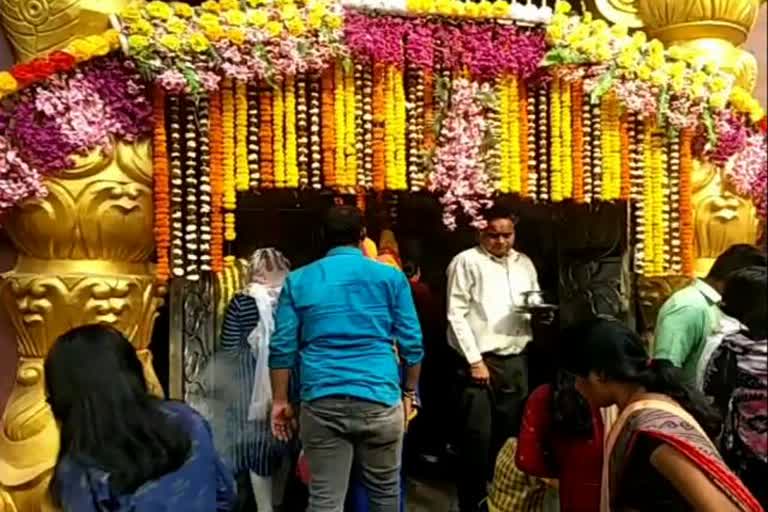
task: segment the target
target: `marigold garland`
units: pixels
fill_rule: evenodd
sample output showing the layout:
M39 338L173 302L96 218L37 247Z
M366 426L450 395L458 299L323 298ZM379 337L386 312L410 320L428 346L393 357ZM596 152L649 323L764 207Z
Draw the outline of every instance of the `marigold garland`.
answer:
M352 68L346 68L342 66L343 83L344 91L344 139L343 151L345 162L345 186L349 192L352 192L358 183L358 177L360 172L357 154L356 140L357 120L356 86L354 72Z
M409 113L410 117L407 122L408 138L408 173L410 190L414 192L420 191L426 187L426 179L424 171L422 149L424 147L425 133L432 128L425 125L424 104L424 97L425 91L424 84L425 70L421 68L411 70L412 81L409 91L413 91L413 97L408 99Z
M223 161L222 165L223 171L224 198L223 206L226 211L234 211L236 207L236 178L235 174L236 170L235 151L235 105L233 93L233 84L227 80L222 87L222 119ZM228 222L225 216L225 240L234 240L235 233L231 217Z
M499 190L503 193L509 193L511 190L511 155L512 151L511 142L512 140L510 130L510 93L508 85L509 78L505 76L499 80L497 98L500 123L500 179Z
M681 262L683 275L694 277L694 233L692 199L692 179L693 165L692 148L693 132L690 128L686 128L681 131L680 138L680 182L679 186L680 202L679 206L681 247Z
M276 177L276 173L274 163L274 121L273 88L268 87L262 87L259 93L259 150L261 182L261 187L265 189L271 189L275 187Z
M530 102L528 96L528 87L525 81L519 79L519 118L520 122L519 135L520 153L521 169L520 174L521 188L520 193L522 197L529 197L530 181L529 175L531 170L535 165L535 144L532 143L531 139L534 135L535 130L530 130L532 116L530 110Z
M436 141L434 127L435 122L434 99L434 73L430 70L422 72L424 93L423 94L423 121L425 128L424 135L424 143L423 145L425 153L428 154L434 149Z
M631 193L631 160L630 149L629 126L629 114L625 113L621 116L620 125L621 176L620 197L623 200L629 200Z
M211 269L218 273L224 270L224 220L222 215L224 186L223 181L223 154L221 96L221 91L212 92L209 100L210 140L210 173L211 195Z
M619 198L621 189L621 155L619 122L620 116L618 100L614 93L610 92L603 96L599 108L601 135L602 177L600 198L605 201L611 201Z
M169 95L168 100L168 137L170 141L169 159L170 163L170 174L172 187L171 196L171 272L174 277L183 277L185 268L184 263L184 230L183 193L184 173L182 155L182 145L180 101L178 95Z
M387 83L387 69L385 65L376 62L373 69L373 96L372 100L373 128L373 138L372 142L373 150L372 160L373 170L373 189L378 192L383 191L386 186L387 158L386 133L387 111L386 97Z
M336 150L335 105L334 69L330 68L325 70L321 76L321 129L322 165L324 186L328 188L335 188L338 183L338 179L336 165Z
M562 195L563 199L571 199L573 195L572 140L572 118L571 120L572 107L571 88L569 83L563 82L560 87L560 91L561 97L560 101L561 113L562 118L560 123L562 148L561 159L562 178L561 185Z
M575 80L571 85L571 93L572 115L571 119L572 145L571 159L573 180L572 189L574 201L578 204L584 203L585 199L584 188L584 144L583 105L584 97L583 84L581 80Z
M508 190L513 193L519 194L522 190L522 161L528 157L522 154L520 144L521 138L520 121L521 117L520 90L518 79L514 76L510 76L505 88L507 93L508 102L507 104L508 114L506 119L508 138L508 147L506 150L508 157L508 175L509 183Z
M273 106L272 117L272 153L274 173L275 187L279 189L285 188L287 183L286 164L287 157L286 153L284 125L286 114L284 106L283 87L275 87L272 91L272 102Z
M563 199L563 170L562 166L563 160L562 153L567 152L567 148L564 148L562 137L563 130L562 125L562 107L561 102L562 98L561 93L562 81L558 78L554 78L551 83L550 92L549 118L550 138L549 154L550 158L550 199L554 202L561 202Z
M236 187L236 191L241 192L248 191L250 183L250 172L248 158L248 106L247 89L244 82L238 81L235 85L235 113L236 117L235 136L235 161L236 169L235 173Z
M296 91L295 82L293 77L289 77L285 79L284 88L284 116L285 138L285 170L286 186L289 188L297 188L299 185L299 170L297 160L297 137L296 116L297 110Z
M170 263L169 256L171 237L170 204L170 179L167 149L166 120L165 114L166 102L166 95L161 88L155 87L153 98L153 166L154 220L154 231L157 259L155 273L158 284L166 284L170 276Z
M346 119L346 99L344 77L344 72L341 62L336 62L333 67L334 99L334 112L333 116L334 122L335 150L335 160L336 186L342 190L349 186L346 163Z

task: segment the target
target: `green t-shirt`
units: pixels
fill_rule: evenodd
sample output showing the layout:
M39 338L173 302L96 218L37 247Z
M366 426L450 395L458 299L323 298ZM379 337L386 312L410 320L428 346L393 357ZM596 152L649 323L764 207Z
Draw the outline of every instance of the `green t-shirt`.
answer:
M673 294L664 304L659 312L655 330L654 359L667 359L682 369L687 382L694 382L698 361L705 346L705 341L719 324L721 315L718 305L721 299L720 294L703 280L697 280L689 286Z

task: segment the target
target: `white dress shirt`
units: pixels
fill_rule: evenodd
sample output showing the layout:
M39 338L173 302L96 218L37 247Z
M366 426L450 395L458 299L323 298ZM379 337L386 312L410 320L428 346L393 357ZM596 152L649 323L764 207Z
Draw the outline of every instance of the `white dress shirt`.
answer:
M496 258L480 247L475 247L456 256L448 268L448 343L472 364L482 360L482 354L490 352L500 355L520 354L532 338L529 315L517 309L523 302L522 293L528 291L539 290L537 272L530 258L519 252L513 251L505 258Z

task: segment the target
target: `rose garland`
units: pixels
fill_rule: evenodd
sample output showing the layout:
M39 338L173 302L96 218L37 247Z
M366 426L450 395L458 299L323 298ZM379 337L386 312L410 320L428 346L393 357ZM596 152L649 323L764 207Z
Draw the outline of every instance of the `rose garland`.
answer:
M236 168L235 173L235 183L237 192L245 192L249 190L250 182L250 167L248 159L248 124L249 124L247 88L244 82L238 81L235 85L235 164Z
M169 255L171 239L170 200L170 180L167 147L166 120L165 114L166 98L163 90L156 87L153 96L153 181L154 207L154 230L157 259L156 274L156 279L159 285L166 284L170 276L170 264Z
M321 76L321 127L322 165L324 182L324 186L328 188L335 188L338 183L338 179L336 165L336 157L335 101L334 80L334 70L330 69L323 72Z
M261 180L260 161L260 142L260 129L259 96L258 91L253 87L247 87L247 115L248 119L247 126L247 136L249 187L252 190L258 190Z
M297 132L296 115L297 111L296 88L295 82L293 77L287 77L284 83L284 115L285 119L284 123L285 129L285 164L286 186L289 188L296 188L299 186L300 176L297 158Z
M178 95L169 95L168 100L168 137L170 141L169 157L170 165L170 175L172 187L171 192L171 272L174 277L183 277L185 273L183 191L184 175L181 140L181 123L180 100Z
M261 87L259 94L259 152L261 175L261 187L265 189L271 189L275 187L276 177L276 173L274 163L273 145L274 133L273 90L269 87Z
M581 80L577 80L571 83L571 109L572 115L571 119L572 147L571 158L573 182L572 187L573 197L574 201L578 204L584 203L585 199L584 186L584 136L583 113L584 102L583 91L583 84Z
M211 194L211 269L218 273L223 271L224 265L224 234L223 201L224 188L223 179L223 126L221 101L221 91L216 91L211 94L209 102L210 138L210 172Z

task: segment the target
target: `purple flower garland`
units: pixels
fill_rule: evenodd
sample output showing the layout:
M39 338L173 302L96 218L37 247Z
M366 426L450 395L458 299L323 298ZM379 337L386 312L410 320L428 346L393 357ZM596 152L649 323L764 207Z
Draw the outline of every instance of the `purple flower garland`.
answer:
M26 199L44 196L45 192L42 182L44 177L73 166L75 155L85 155L97 148L110 151L113 139L130 140L152 132L151 107L146 88L132 62L119 57L105 57L93 61L69 73L56 75L34 87L26 89L12 100L0 120L0 214Z

